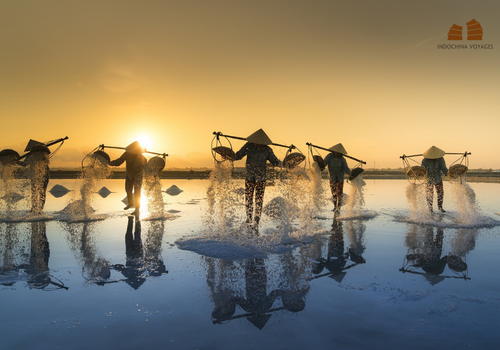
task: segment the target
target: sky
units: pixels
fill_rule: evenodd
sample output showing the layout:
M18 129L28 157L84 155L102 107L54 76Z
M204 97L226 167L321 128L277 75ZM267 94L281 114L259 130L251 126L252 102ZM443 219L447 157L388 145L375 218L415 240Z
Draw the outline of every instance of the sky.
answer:
M350 156L366 161L368 168L402 167L401 155L420 154L433 145L449 153L471 152L470 168L500 169L499 131L500 127L500 1L420 0L286 0L175 0L0 0L0 110L2 135L0 149L13 149L22 154L29 139L46 141L68 136L68 140L51 160L51 167L79 167L84 156L100 144L124 147L144 134L151 139L150 151L169 154L166 167L213 167L213 160L210 149L214 131L245 138L261 127L276 144L293 144L306 155L308 142L327 148L341 142ZM476 19L483 28L483 40L466 40L467 22ZM464 41L448 41L448 32L453 23L464 27ZM454 44L468 48L443 49L438 46ZM111 149L107 152L113 159L121 155L120 151ZM282 158L287 149L275 147L275 153ZM233 140L233 149L238 150L245 142ZM458 156L447 155L445 159L450 165Z

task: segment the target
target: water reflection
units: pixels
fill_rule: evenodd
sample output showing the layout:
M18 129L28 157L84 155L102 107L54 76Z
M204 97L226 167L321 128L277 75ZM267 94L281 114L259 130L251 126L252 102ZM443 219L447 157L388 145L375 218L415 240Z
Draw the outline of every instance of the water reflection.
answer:
M148 222L147 236L144 245L142 238L142 223L133 216L129 216L125 236L125 264L114 264L108 259L102 256L99 251L96 236L98 222L63 223L68 234L67 238L71 249L82 266L82 274L87 282L103 286L111 283L124 282L137 290L146 280L150 276L160 276L168 272L161 256L161 248L164 230L164 221L159 220ZM112 271L118 271L124 278L116 278L112 277Z
M447 278L457 278L469 280L468 273L468 267L465 258L468 252L474 249L478 229L467 229L463 228L457 229L452 237L450 247L448 253L443 253L444 248L443 244L445 240L444 228L440 227L425 227L414 224L410 224L405 240L405 244L408 248L401 272L423 275L428 282L432 285L436 285ZM447 265L452 274L444 272Z
M50 274L49 264L50 252L49 243L46 231L46 223L42 221L38 222L33 222L29 224L29 240L23 241L21 231L18 229L20 224L4 224L5 230L2 234L2 264L0 268L1 284L7 286L12 286L17 282L22 280L25 281L30 289L52 290L63 289L69 289L61 281ZM29 245L29 252L25 249Z
M134 216L129 216L125 238L126 254L126 262L125 266L121 264L116 264L112 267L121 273L125 278L120 281L124 281L136 290L145 282L147 277L152 276L159 276L168 273L161 257L161 244L164 230L163 221L158 221L150 222L151 228L144 247L141 236L142 225L140 220L136 220L134 225Z
M207 282L214 307L211 316L214 324L222 324L237 319L245 319L259 329L263 329L273 315L278 312L299 312L305 309L306 303L306 296L310 288L309 283L311 274L310 269L310 250L302 247L297 250L279 256L277 261L257 258L240 261L231 261L206 257L205 260L207 268Z
M332 226L332 232L328 239L326 258L323 258L322 248L318 252L313 270L314 278L318 278L327 276L341 283L347 272L344 271L357 265L366 263L366 259L362 256L365 250L364 241L364 234L366 227L361 220L356 220L342 221L334 219ZM346 227L350 245L346 251L344 239L344 224ZM322 273L326 267L329 272Z
M106 280L110 278L110 262L101 255L97 246L96 231L98 223L96 222L87 222L71 223L61 223L67 233L66 237L70 248L74 254L77 261L81 264L83 277L90 283L95 283Z

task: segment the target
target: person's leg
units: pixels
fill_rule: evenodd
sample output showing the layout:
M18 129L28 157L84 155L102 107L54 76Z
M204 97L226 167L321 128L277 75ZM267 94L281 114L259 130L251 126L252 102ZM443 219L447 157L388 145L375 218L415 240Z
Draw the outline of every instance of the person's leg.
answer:
M439 182L441 183L435 185L437 196L438 209L442 212L446 212L445 211L443 208L444 193L443 182Z
M246 222L248 223L252 223L253 219L253 202L254 192L256 184L254 181L245 180L245 194L246 210L247 218Z
M39 193L36 179L32 178L31 181L31 207L30 212L35 213L38 211L38 193Z
M135 212L138 213L139 213L140 208L141 204L141 197L142 183L142 179L138 180L134 180L133 191L134 189L134 196Z
M338 201L336 193L337 193L336 190L335 182L333 182L330 178L330 187L332 195L333 203L334 207L334 211L338 210L337 209L337 205Z
M40 196L39 200L40 206L40 210L43 210L46 200L46 195L49 179L49 175L48 172L46 177L45 175L44 181L40 190L39 196Z
M124 208L125 210L131 208L134 204L133 190L134 184L133 180L132 180L127 177L126 176L125 185L125 189L127 196L128 205Z
M337 212L340 211L341 205L342 205L343 195L343 190L344 182L342 181L343 182L338 182L335 184L335 188L337 199Z
M432 213L433 211L433 199L434 185L431 183L427 183L425 184L426 196L427 204L430 212Z
M258 225L260 221L263 206L263 202L265 190L266 182L264 181L262 182L256 182L255 189L255 224Z

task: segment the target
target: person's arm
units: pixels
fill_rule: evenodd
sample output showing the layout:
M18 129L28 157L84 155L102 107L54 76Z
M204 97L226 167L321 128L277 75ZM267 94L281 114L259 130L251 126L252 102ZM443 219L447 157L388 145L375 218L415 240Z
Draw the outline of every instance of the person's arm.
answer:
M345 174L349 175L351 171L347 164L347 163L344 157L342 157L342 162L343 170Z
M110 167L111 166L119 166L125 162L126 158L126 152L125 152L117 159L109 162Z
M267 158L272 165L277 166L282 166L282 162L276 157L272 149L269 147L268 153L268 157Z
M327 168L328 166L328 165L330 158L331 153L328 153L323 160L326 166Z
M249 143L247 142L239 151L235 153L235 160L241 160L244 156L248 155L247 154Z
M440 162L441 171L446 175L448 174L448 167L447 169L446 164L444 158L442 158L441 157Z

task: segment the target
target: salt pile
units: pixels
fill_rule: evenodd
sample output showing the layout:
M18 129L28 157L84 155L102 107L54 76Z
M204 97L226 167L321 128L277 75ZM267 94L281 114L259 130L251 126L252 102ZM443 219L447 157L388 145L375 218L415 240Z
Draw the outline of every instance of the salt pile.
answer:
M53 186L51 190L49 191L55 198L59 198L62 197L71 191L65 187L61 185L57 184L58 185Z
M103 187L97 192L102 198L106 198L109 194L113 193L108 189L109 188Z
M172 196L175 196L184 191L180 189L175 185L173 185L167 189L166 192L168 194Z

